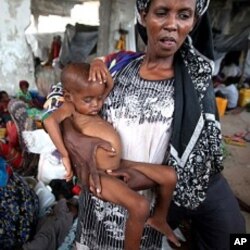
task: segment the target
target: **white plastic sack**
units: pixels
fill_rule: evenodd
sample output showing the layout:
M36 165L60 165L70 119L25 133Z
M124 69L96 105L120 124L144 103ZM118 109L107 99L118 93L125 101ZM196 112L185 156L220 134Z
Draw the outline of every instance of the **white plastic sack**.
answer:
M48 185L50 181L54 179L64 179L65 177L66 171L62 163L60 155L52 141L49 135L42 129L38 129L33 131L26 131L22 132L23 138L29 152L40 154L40 157L38 167L38 172L37 179Z
M40 158L38 166L38 172L37 179L41 181L46 184L49 184L51 180L56 179L65 179L66 171L64 165L63 165L58 151L54 151L52 152L44 153L40 154Z

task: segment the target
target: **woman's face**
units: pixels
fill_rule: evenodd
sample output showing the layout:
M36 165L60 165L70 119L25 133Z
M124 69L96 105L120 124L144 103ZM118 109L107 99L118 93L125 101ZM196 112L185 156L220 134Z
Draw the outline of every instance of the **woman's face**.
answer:
M142 13L142 17L143 25L146 27L148 38L147 52L153 54L154 56L165 57L173 56L183 43L186 38L188 34L192 29L195 23L195 14L196 0L152 0L149 9L147 13Z

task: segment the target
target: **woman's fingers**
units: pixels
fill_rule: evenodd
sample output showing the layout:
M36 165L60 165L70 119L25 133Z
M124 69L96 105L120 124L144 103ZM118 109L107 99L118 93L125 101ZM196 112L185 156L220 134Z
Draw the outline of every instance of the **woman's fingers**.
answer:
M101 186L100 177L98 173L91 173L91 176L93 180L95 191L97 195L100 195L102 190L101 191Z
M100 144L99 142L98 147L102 148L102 149L106 150L109 155L112 156L116 155L117 153L116 151L109 142L105 141L100 141Z
M96 158L96 154L98 146L98 144L94 149L92 156L92 158L91 162L89 166L90 176L92 178L97 194L100 194L101 192L101 185L100 178L99 174L97 170Z
M79 178L81 185L88 189L89 189L89 169L85 162L78 162L74 161L72 165L73 165L77 176Z
M130 175L126 172L125 172L120 169L115 169L117 170L106 170L106 173L110 175L118 178L123 180L123 181L127 183L130 178Z
M96 81L100 83L101 84L103 84L103 76L101 71L96 71Z
M97 81L101 84L107 82L107 78L108 70L105 64L102 60L98 59L94 59L96 60L92 61L90 65L89 78L88 80L91 81Z

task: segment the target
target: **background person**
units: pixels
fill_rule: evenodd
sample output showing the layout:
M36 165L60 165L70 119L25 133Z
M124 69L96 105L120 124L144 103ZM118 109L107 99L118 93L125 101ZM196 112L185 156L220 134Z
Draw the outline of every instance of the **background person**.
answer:
M0 91L0 119L1 119L3 123L3 124L1 125L5 127L7 122L11 120L10 113L9 115L8 108L8 104L10 100L10 98L7 92L5 91Z

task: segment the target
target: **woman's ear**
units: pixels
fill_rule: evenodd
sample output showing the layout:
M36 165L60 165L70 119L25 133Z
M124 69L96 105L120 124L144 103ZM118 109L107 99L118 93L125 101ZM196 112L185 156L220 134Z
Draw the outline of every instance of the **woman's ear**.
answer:
M141 25L145 27L146 25L146 19L147 13L144 11L143 11L140 13Z
M198 20L197 16L195 16L194 19L193 24L191 28L190 32L192 32L196 25Z

